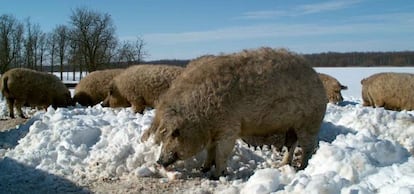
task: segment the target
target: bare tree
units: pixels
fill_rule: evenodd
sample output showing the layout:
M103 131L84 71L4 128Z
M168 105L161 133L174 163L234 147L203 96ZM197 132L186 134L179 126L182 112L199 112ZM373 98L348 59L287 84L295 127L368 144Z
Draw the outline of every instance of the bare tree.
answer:
M63 67L67 52L69 44L69 30L67 26L63 25L60 25L55 28L54 32L56 36L57 44L57 53L60 66L60 78L62 81L63 77L63 73L64 69Z
M86 9L87 8L79 8L74 10L70 18L70 23L72 27L71 40L75 42L80 50L83 56L87 66L87 70L90 72L97 70L99 66L105 63L108 63L112 56L112 52L116 45L115 30L110 14L104 14Z
M139 37L138 36L136 41L128 40L122 42L119 46L117 50L117 61L120 62L124 62L130 64L137 64L142 63L143 59L148 55L144 49L145 42Z
M24 55L27 67L33 69L38 69L38 67L37 67L39 59L38 60L39 54L38 56L39 48L39 41L40 37L43 32L42 32L39 24L32 24L29 17L26 20L26 31L25 42L24 47L25 51Z
M137 37L137 40L135 42L135 48L136 58L135 60L139 63L141 63L142 62L144 58L148 56L148 54L146 50L144 50L144 47L146 44L142 38L141 37Z
M118 62L122 62L130 64L135 60L133 49L134 50L133 44L132 46L131 41L123 41L119 46L117 50L117 60Z
M56 56L57 44L57 34L52 32L47 34L46 47L50 57L50 72L53 73L54 71L54 60Z
M83 72L83 68L82 68L85 63L82 57L81 49L79 47L74 41L70 41L69 48L68 59L68 63L71 65L73 74L73 82L75 79L76 69L78 66L80 74L79 75L79 79L83 78L82 77Z
M23 34L23 25L17 21L15 17L11 15L1 15L0 18L0 73L4 73L9 67L12 61L16 61L17 56L20 52Z
M37 51L39 61L40 69L40 71L43 71L43 64L45 59L47 46L46 44L47 42L46 37L46 33L41 32L38 39L38 48L37 46L38 53Z
M17 27L15 38L13 40L13 45L15 45L15 48L16 54L13 61L16 67L22 67L24 64L23 48L24 38L23 33L24 35L24 28L23 24L19 22L19 24Z

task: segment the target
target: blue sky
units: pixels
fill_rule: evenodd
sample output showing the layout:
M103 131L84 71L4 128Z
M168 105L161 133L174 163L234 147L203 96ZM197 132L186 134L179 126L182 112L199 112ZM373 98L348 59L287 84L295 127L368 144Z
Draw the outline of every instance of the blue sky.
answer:
M324 0L316 1L294 0L178 0L70 0L44 0L40 1L26 0L3 0L0 9L0 14L11 14L23 21L27 16L31 18L32 23L38 23L44 32L50 32L57 24L67 24L74 8L85 7L97 11L110 14L117 29L116 33L120 40L132 39L138 36L142 37L146 43L146 49L149 55L147 60L160 59L189 59L206 54L214 54L234 52L244 49L265 46L278 48L283 47L299 53L315 53L333 51L339 52L360 51L393 51L414 50L414 1L410 0Z

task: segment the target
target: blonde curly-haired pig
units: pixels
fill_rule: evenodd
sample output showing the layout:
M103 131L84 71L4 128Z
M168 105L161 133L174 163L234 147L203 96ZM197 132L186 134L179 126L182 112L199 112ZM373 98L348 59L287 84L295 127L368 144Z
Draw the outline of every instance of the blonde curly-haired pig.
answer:
M110 83L114 77L118 75L124 71L124 69L109 69L105 70L100 70L92 72L80 80L80 82L76 85L73 100L83 106L92 106L97 104L103 101L106 97L108 95Z
M336 104L343 102L343 98L341 92L341 90L346 90L347 88L347 86L342 85L337 79L329 75L322 73L318 73L319 77L321 80L323 84L327 95L328 101L329 103Z
M283 135L289 135L289 141L284 142L288 149L282 163L292 164L293 152L298 143L303 151L302 159L299 169L304 169L317 146L317 139L319 131L326 109L326 95L323 85L316 72L306 62L304 58L283 49L260 48L255 50L247 50L237 53L208 58L206 63L194 63L186 68L183 73L174 80L171 87L161 98L156 107L156 114L153 122L148 130L155 134L155 142L162 144L161 153L157 163L167 167L178 160L184 160L195 155L207 148L207 158L202 167L202 172L208 172L214 164L216 169L212 172L211 178L217 178L225 173L228 159L232 152L236 139L246 137L265 137L277 134Z
M127 107L132 106L133 111L136 112L142 113L146 107L154 107L158 100L159 96L165 92L169 88L172 81L181 73L183 69L182 67L166 65L136 65L128 68L123 72L114 78L110 84L108 94L102 104L103 106L116 107Z
M363 106L383 107L386 109L399 111L402 110L414 110L414 74L406 73L401 73L386 72L382 73L378 73L371 76L362 80L361 79L362 89Z

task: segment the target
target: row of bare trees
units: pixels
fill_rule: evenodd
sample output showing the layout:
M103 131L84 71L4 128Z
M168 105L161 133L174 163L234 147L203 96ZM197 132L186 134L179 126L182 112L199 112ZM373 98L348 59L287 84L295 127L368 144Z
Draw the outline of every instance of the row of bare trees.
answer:
M312 66L317 67L335 67L360 66L364 67L377 66L414 66L414 51L400 51L398 52L351 52L345 53L331 52L315 54L308 54L304 55Z
M51 32L43 32L39 24L33 24L29 18L22 22L17 20L14 16L5 14L0 16L0 75L11 68L18 67L24 67L44 71L45 67L52 72L61 71L61 79L63 75L64 66L70 66L73 71L86 71L91 72L99 69L113 62L120 63L140 63L147 55L144 49L145 43L138 35L135 40L128 40L120 41L116 36L115 26L110 15L106 13L102 13L85 8L78 8L73 10L68 24L57 25Z

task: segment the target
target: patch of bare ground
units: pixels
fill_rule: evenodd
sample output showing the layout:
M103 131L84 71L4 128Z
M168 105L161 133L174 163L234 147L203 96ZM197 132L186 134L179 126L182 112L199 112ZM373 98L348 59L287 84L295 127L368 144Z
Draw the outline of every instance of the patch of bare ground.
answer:
M104 194L108 193L131 194L140 193L144 194L167 193L180 193L191 194L195 193L202 194L209 194L215 192L212 190L214 186L205 187L206 185L203 186L202 184L209 184L209 180L204 180L200 178L170 180L168 180L165 178L141 177L133 177L129 176L128 178L120 178L116 180L102 180L94 182L87 186L89 190L95 193L100 193Z
M2 131L6 131L17 128L19 125L24 124L27 120L28 119L20 118L9 119L11 118L7 119L0 119L0 132Z

